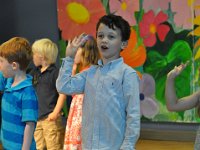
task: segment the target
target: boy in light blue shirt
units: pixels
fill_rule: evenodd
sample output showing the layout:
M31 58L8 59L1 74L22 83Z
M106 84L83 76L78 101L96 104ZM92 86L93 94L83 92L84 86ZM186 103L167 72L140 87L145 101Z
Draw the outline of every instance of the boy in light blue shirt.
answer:
M127 21L125 21L122 17L110 14L102 17L96 25L97 44L102 58L99 60L98 65L93 65L86 71L73 76L71 74L75 55L78 47L85 41L81 34L78 38L74 38L72 42L70 40L66 52L66 58L64 58L62 66L60 70L58 79L57 80L57 88L58 92L66 94L74 94L85 93L83 104L82 133L82 150L131 150L135 149L135 145L138 139L140 131L140 112L139 89L139 79L135 70L125 64L122 57L120 57L120 52L127 46L130 35L130 27Z

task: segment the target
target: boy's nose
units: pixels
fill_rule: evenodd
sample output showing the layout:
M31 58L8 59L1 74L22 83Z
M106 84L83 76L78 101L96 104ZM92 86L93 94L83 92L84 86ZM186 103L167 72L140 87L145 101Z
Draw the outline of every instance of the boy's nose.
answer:
M103 43L107 43L108 42L108 38L104 37L102 40Z

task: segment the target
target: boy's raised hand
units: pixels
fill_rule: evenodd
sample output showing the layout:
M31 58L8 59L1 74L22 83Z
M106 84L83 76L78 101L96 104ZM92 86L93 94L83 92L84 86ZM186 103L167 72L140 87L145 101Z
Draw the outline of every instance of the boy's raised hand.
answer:
M66 50L66 56L70 56L70 57L74 58L78 48L85 42L83 39L85 35L83 32L82 34L77 37L75 37L72 41L70 40L69 39L68 44Z
M185 69L189 62L188 60L185 64L182 63L181 65L177 66L175 66L173 70L170 71L167 75L167 77L173 79L177 77L175 76L177 76Z

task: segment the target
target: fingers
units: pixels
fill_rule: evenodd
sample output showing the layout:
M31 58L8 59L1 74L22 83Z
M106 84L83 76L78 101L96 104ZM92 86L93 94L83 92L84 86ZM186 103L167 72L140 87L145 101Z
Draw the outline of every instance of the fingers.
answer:
M80 35L75 37L73 41L73 46L80 47L84 42L85 44L85 42L84 38L88 35L84 33L80 34Z
M77 51L80 46L84 43L86 42L83 40L86 35L87 34L83 33L78 36L74 37L74 39L72 40L70 40L69 39L68 44L66 48L66 53L65 51L66 54L64 55L69 56L73 58L74 58Z

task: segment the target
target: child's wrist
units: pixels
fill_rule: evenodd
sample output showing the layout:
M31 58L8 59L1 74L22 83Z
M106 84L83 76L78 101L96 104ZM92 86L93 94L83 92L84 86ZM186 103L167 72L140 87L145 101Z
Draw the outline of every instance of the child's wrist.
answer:
M173 80L177 77L175 75L167 74L167 79L169 80Z

